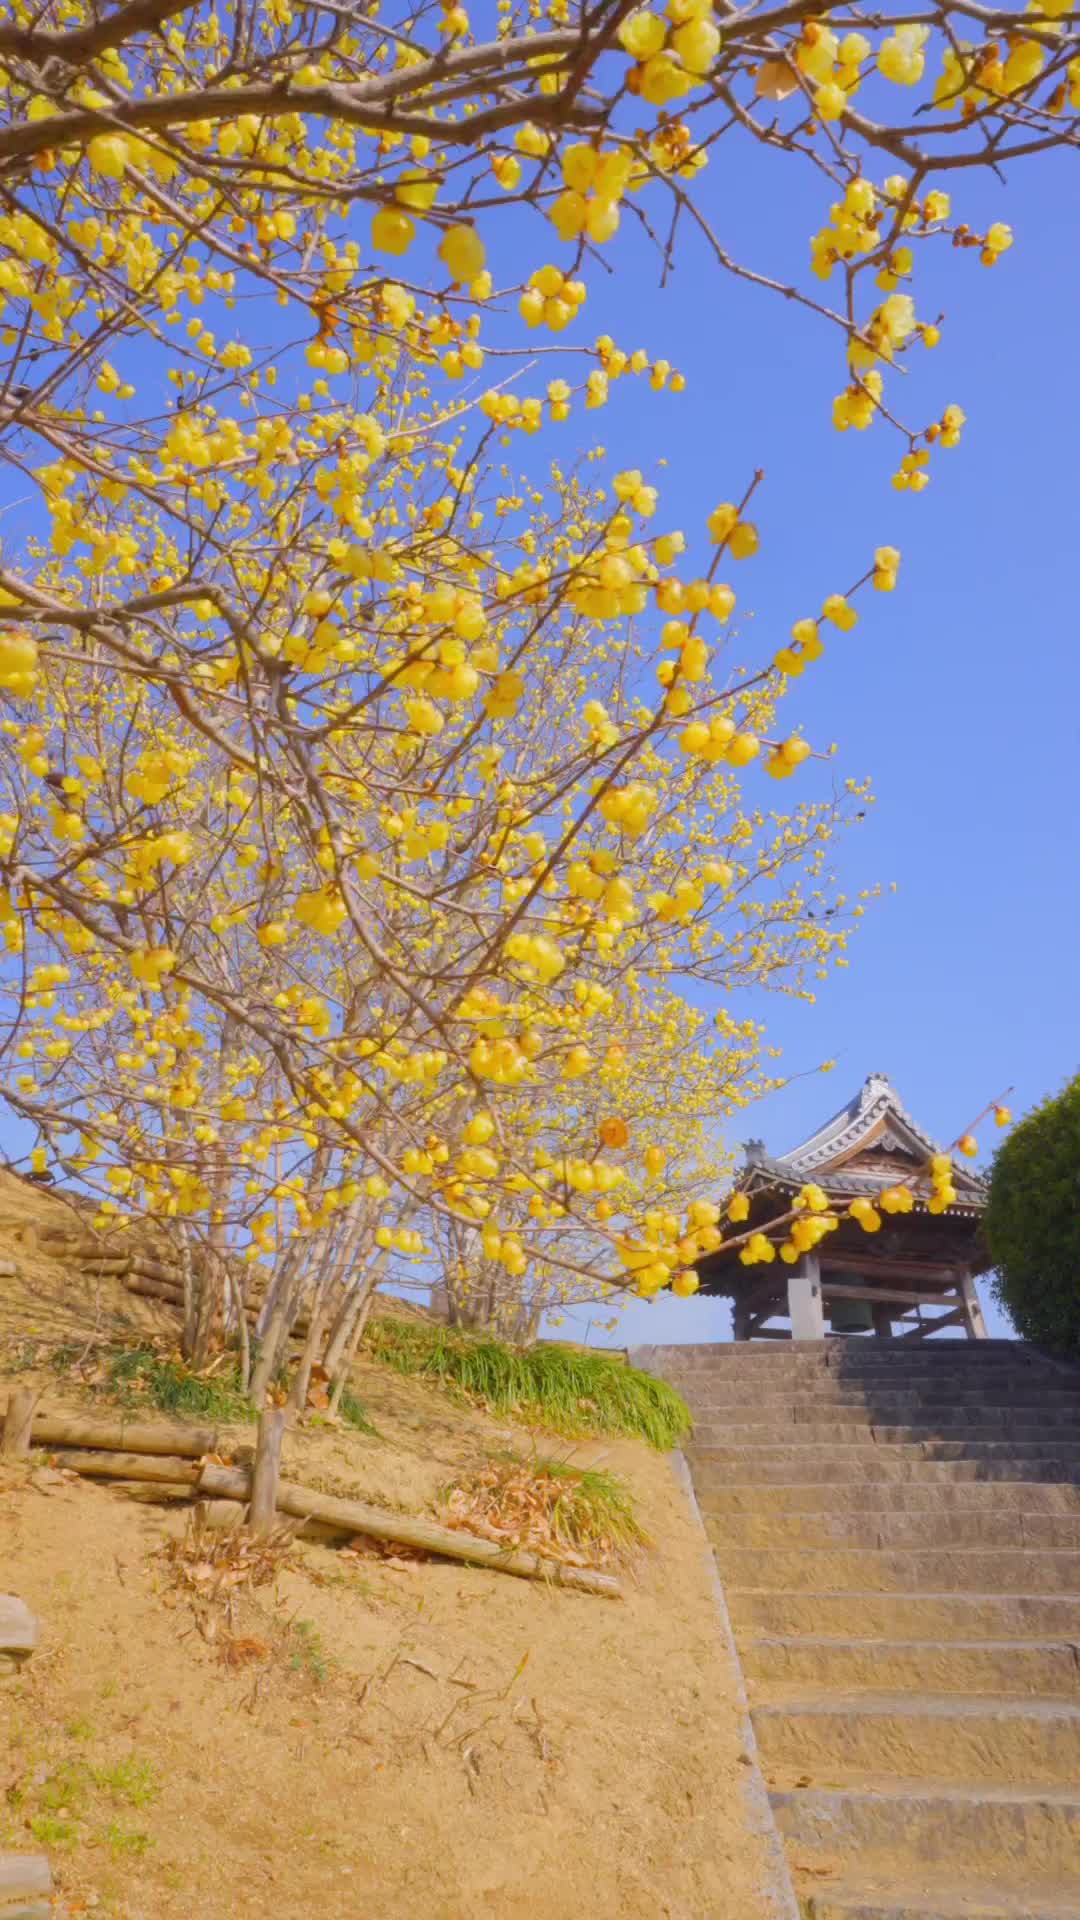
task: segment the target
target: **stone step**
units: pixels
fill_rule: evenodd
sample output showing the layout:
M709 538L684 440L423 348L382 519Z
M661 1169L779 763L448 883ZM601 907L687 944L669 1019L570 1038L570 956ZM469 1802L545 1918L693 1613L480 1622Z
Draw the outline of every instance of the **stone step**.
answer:
M848 1462L857 1477L861 1467L870 1467L882 1459L944 1461L994 1461L1000 1459L1031 1462L1036 1468L1050 1461L1067 1461L1080 1470L1080 1440L1021 1440L1011 1433L1008 1438L970 1438L970 1429L961 1440L947 1440L937 1434L898 1439L899 1428L853 1427L845 1437L832 1432L825 1438L805 1438L802 1443L785 1440L745 1440L740 1444L709 1438L708 1430L695 1430L687 1449L730 1468L743 1458L749 1466L758 1461L790 1459L793 1463L831 1459Z
M810 1635L912 1641L1080 1641L1080 1594L1046 1594L962 1591L911 1593L852 1590L789 1592L772 1588L741 1588L733 1583L726 1587L725 1595L736 1634L787 1636Z
M698 1475L697 1498L703 1514L777 1515L828 1511L849 1514L857 1512L939 1514L943 1512L1000 1514L1019 1510L1030 1514L1080 1515L1080 1486L1066 1483L1050 1484L1019 1480L963 1480L954 1485L940 1479L878 1482L869 1477L847 1485L838 1494L836 1481L788 1484L732 1483L724 1477L713 1487L708 1473Z
M1080 1552L1080 1513L1069 1516L1027 1513L1017 1508L998 1512L926 1511L914 1513L893 1512L887 1496L882 1496L877 1510L846 1512L832 1508L813 1513L710 1514L709 1537L727 1547L831 1547L837 1545L885 1548L975 1547Z
M1005 1458L945 1460L912 1457L883 1447L865 1454L846 1447L806 1458L793 1448L778 1458L751 1458L743 1450L736 1459L716 1459L714 1450L696 1450L689 1448L696 1483L706 1492L729 1485L735 1472L740 1484L757 1484L768 1487L819 1483L853 1487L902 1483L945 1487L1003 1482L1062 1486L1071 1489L1080 1484L1080 1466L1055 1459L1049 1461Z
M665 1371L683 1365L725 1366L805 1364L815 1363L835 1368L869 1364L904 1365L925 1356L950 1367L965 1363L983 1366L1002 1359L1016 1365L1043 1365L1037 1355L1030 1355L1016 1339L998 1338L972 1342L965 1338L909 1343L897 1336L891 1339L830 1337L822 1340L782 1343L717 1341L640 1347L631 1351L630 1358L636 1366L650 1366Z
M918 1393L949 1401L984 1394L989 1385L1030 1396L1043 1391L1066 1400L1080 1396L1080 1368L1075 1374L1046 1370L1030 1365L998 1366L983 1370L906 1368L895 1365L877 1372L869 1369L843 1373L831 1368L802 1368L776 1375L757 1370L746 1375L736 1370L698 1368L675 1370L668 1377L687 1381L694 1392L743 1399L750 1393L779 1399L797 1397L819 1398L904 1395Z
M978 1391L957 1397L935 1392L855 1395L849 1392L786 1395L771 1393L691 1393L687 1400L696 1419L737 1424L752 1421L772 1421L800 1426L836 1420L846 1424L899 1424L926 1419L958 1426L975 1419L1008 1415L1026 1418L1046 1417L1051 1425L1067 1427L1080 1421L1080 1397L1070 1392L1040 1395L1034 1388L1012 1389L992 1401Z
M695 1483L705 1494L730 1484L732 1475L737 1473L739 1484L756 1484L766 1488L812 1484L859 1488L900 1484L947 1488L1002 1482L1060 1486L1072 1490L1080 1483L1080 1468L1075 1463L1019 1460L1006 1458L986 1460L931 1460L898 1456L883 1448L865 1457L848 1448L822 1460L794 1458L751 1460L742 1452L736 1460L716 1460L708 1453L691 1455Z
M845 1639L814 1635L761 1635L744 1637L740 1649L744 1671L752 1687L754 1701L776 1698L781 1690L805 1686L829 1687L845 1693L854 1688L927 1691L939 1694L1041 1695L1058 1699L1080 1698L1080 1649L1068 1640L1055 1642Z
M863 1879L838 1885L829 1879L808 1890L808 1920L1080 1920L1080 1886L1074 1887L1073 1897L1060 1904L1060 1883L1049 1886L1044 1893L1030 1886L1013 1893L970 1879L944 1887L939 1876L897 1876L895 1871L881 1876L877 1885Z
M729 1547L714 1539L712 1522L707 1522L724 1585L812 1593L838 1590L899 1593L988 1592L1005 1589L1020 1594L1080 1594L1080 1552L959 1549L912 1550L840 1547L835 1549L789 1548L760 1549Z
M1041 1383L1056 1395L1078 1390L1068 1376L1038 1371L1030 1366L998 1366L981 1370L928 1370L893 1366L882 1370L867 1369L842 1374L830 1369L799 1366L782 1371L750 1370L746 1373L700 1368L674 1370L662 1376L687 1394L743 1395L748 1387L774 1396L797 1397L924 1393L941 1396L972 1392L992 1397L1000 1393L1037 1391Z
M987 1409L968 1422L939 1423L928 1416L910 1424L852 1423L828 1420L812 1424L770 1419L725 1424L694 1415L694 1443L710 1447L731 1447L765 1445L845 1445L856 1446L920 1444L928 1442L965 1447L986 1442L1006 1446L1014 1441L1051 1450L1073 1448L1080 1459L1080 1419L1071 1416L1064 1426L1033 1415L1028 1417Z
M1023 1783L1026 1788L1080 1786L1080 1702L976 1696L864 1692L809 1694L754 1706L752 1723L767 1777L808 1774L825 1785L856 1785L869 1778L940 1784Z
M1033 1386L1040 1381L1057 1390L1075 1388L1080 1381L1080 1370L1073 1372L1040 1366L1028 1360L978 1359L962 1364L934 1364L924 1351L906 1357L892 1355L886 1364L836 1367L827 1365L816 1359L798 1356L788 1359L764 1356L757 1365L675 1364L662 1370L664 1379L712 1387L719 1391L738 1391L749 1384L770 1392L833 1390L844 1391L910 1391L915 1386L935 1391L969 1391L987 1387L990 1383Z
M988 1875L998 1894L1030 1894L1033 1885L1056 1885L1058 1902L1080 1901L1080 1794L1067 1791L999 1789L976 1786L931 1789L884 1783L872 1790L792 1790L771 1794L775 1817L798 1877L816 1867L835 1874L839 1855L858 1860L859 1877L869 1881L880 1874L883 1886L895 1885L907 1865L916 1864L932 1886L939 1869L946 1883L954 1886L966 1876L985 1882ZM823 1882L814 1880L815 1895Z
M695 1474L718 1468L721 1481L737 1468L739 1481L794 1482L811 1479L906 1479L923 1477L919 1470L932 1466L970 1470L955 1473L954 1478L1003 1478L1077 1482L1080 1478L1080 1446L1026 1442L929 1441L891 1444L813 1443L791 1447L758 1445L739 1447L706 1445L695 1439L686 1446Z

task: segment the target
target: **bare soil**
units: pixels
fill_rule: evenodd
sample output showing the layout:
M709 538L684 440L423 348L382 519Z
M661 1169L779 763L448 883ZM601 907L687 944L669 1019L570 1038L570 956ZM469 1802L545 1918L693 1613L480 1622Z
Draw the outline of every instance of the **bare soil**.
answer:
M112 1920L224 1920L270 1914L280 1920L631 1920L756 1920L764 1914L762 1841L745 1824L739 1718L708 1584L703 1543L668 1461L635 1443L567 1445L453 1404L437 1390L361 1362L355 1383L380 1437L310 1424L288 1435L284 1466L289 1477L412 1512L433 1511L448 1480L508 1444L607 1465L627 1478L652 1541L620 1601L599 1600L441 1561L389 1560L297 1542L273 1584L212 1604L175 1579L166 1545L187 1527L186 1513L121 1489L73 1479L42 1463L0 1472L0 1589L21 1593L42 1620L41 1648L17 1677L0 1682L0 1846L48 1853L59 1892L58 1913ZM0 1255L19 1261L19 1278L0 1281L0 1392L42 1376L17 1368L30 1335L71 1341L168 1325L151 1305L66 1275L13 1224L22 1184L0 1175ZM72 1411L87 1402L75 1387L50 1379L45 1405ZM55 1199L31 1192L27 1213L47 1214Z

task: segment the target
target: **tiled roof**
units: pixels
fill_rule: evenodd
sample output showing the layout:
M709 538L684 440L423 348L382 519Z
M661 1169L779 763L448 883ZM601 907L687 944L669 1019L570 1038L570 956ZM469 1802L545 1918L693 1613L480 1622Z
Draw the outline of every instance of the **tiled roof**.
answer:
M872 1073L855 1096L811 1136L782 1157L767 1156L757 1143L748 1148L746 1186L752 1189L776 1183L796 1187L815 1180L831 1196L874 1195L888 1186L911 1180L913 1171L942 1149L914 1122L885 1074ZM986 1203L986 1183L970 1169L954 1164L953 1180L959 1197L949 1212L981 1213ZM879 1171L865 1165L847 1164L865 1148L881 1148L889 1155ZM903 1171L904 1159L914 1163L910 1172Z

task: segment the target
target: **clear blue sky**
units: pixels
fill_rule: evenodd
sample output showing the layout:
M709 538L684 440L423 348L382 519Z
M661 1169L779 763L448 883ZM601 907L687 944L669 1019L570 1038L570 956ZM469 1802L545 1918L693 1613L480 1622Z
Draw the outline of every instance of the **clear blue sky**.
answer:
M1075 800L1080 769L1080 624L1077 617L1080 492L1075 475L1080 383L1069 371L1080 299L1080 174L1074 161L1036 161L1004 185L953 176L953 212L973 225L1008 219L1017 243L995 270L981 268L976 254L924 249L915 288L922 318L947 314L941 347L915 356L903 388L907 418L920 425L957 400L969 415L960 448L935 457L931 487L916 497L889 488L898 445L880 424L864 435L835 433L829 400L842 387L841 342L824 323L723 275L690 243L669 289L661 294L642 245L633 242L634 288L590 295L589 318L665 354L687 373L691 388L681 399L621 400L602 420L613 456L634 463L666 437L663 524L682 524L702 498L734 498L757 465L767 472L759 508L762 555L734 573L742 604L755 609L756 656L857 572L876 544L896 544L904 555L898 592L870 596L856 632L830 640L827 657L800 680L785 708L818 744L838 743L840 772L872 776L878 799L860 833L846 837L838 858L850 891L876 880L898 884L866 917L847 971L833 976L814 1008L769 1001L770 1026L792 1074L835 1056L834 1074L799 1080L743 1117L736 1138L761 1134L775 1152L793 1145L853 1092L872 1068L888 1072L918 1121L948 1139L1010 1083L1018 1115L1077 1069L1080 923ZM743 149L738 175L715 165L706 193L721 238L740 259L804 283L808 235L825 218L824 182ZM624 1313L618 1342L727 1337L728 1304L665 1299ZM783 187L782 214L764 212Z

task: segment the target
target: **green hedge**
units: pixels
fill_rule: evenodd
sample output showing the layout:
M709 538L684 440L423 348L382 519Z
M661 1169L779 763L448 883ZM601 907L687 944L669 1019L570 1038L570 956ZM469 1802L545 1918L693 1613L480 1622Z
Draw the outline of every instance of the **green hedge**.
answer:
M985 1232L996 1270L995 1293L1022 1337L1073 1356L1080 1356L1080 1074L1057 1096L1048 1100L1018 1125L997 1152L992 1169Z

